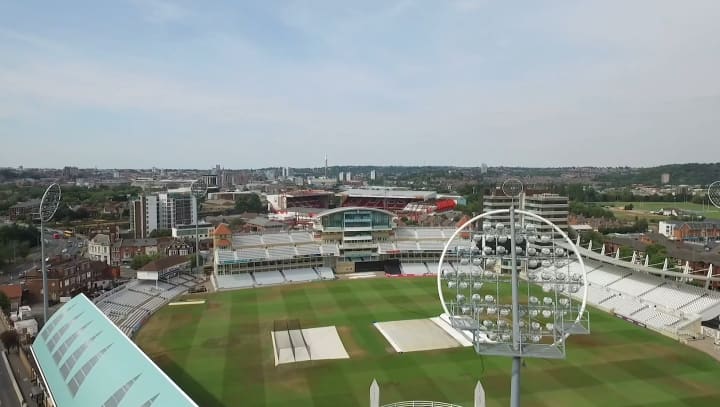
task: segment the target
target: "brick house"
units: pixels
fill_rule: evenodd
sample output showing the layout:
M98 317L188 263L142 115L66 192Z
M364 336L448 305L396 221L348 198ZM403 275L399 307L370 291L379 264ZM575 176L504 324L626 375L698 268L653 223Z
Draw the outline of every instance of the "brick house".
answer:
M102 261L95 261L85 258L76 257L68 259L56 258L51 259L47 267L48 291L48 297L50 301L59 301L61 297L78 295L78 293L92 291L96 283L107 279L110 274L110 267ZM43 296L42 272L38 270L28 271L25 277L25 286L28 291L30 302L42 302Z

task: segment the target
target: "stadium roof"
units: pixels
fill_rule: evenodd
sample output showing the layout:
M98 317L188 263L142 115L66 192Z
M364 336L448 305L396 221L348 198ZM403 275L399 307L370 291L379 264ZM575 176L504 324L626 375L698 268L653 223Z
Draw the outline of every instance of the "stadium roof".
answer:
M380 212L388 215L392 217L396 217L396 214L386 210L377 208L365 207L342 207L338 208L330 209L324 211L317 214L316 217L319 218L336 213L340 212L361 211L369 211Z
M434 199L437 195L435 191L400 190L388 189L349 189L339 193L339 195L345 195L355 197L382 198L403 199L410 199L425 200Z
M50 318L32 345L32 350L47 388L56 406L93 406L114 407L135 406L146 407L157 406L198 406L169 378L83 294L72 299Z

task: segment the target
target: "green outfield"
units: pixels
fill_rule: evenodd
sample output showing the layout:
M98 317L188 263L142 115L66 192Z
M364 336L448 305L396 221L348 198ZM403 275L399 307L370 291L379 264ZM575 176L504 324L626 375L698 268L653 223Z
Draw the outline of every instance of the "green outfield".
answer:
M656 218L659 219L665 219L668 217L648 215L649 211L656 211L662 209L666 209L675 208L696 213L710 219L720 219L720 209L711 206L687 202L597 202L598 205L611 207L616 216L621 215L625 212L628 217L636 215L646 215L650 219ZM629 204L633 205L633 211L624 211L623 208Z
M510 359L494 357L479 357L469 348L438 351L396 354L371 322L436 316L441 312L433 278L399 279L381 278L376 279L333 281L234 291L199 296L208 300L205 304L163 308L149 320L136 337L137 342L200 406L368 406L368 386L374 378L380 383L382 403L405 400L435 400L471 406L473 389L478 378L485 385L489 406L508 406ZM569 341L567 360L528 360L523 370L522 394L523 406L614 406L645 406L666 407L715 405L720 398L720 364L706 355L670 339L598 311L591 313L592 336L573 336ZM351 358L346 360L313 361L275 367L270 332L274 319L298 318L305 327L335 325Z

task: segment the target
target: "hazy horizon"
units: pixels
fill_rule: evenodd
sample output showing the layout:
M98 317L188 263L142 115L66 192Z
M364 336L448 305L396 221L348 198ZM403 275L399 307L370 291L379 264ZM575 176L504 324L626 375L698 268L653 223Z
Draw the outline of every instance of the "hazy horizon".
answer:
M606 1L576 3L540 2L522 4L485 0L332 2L328 1L226 2L200 3L176 0L151 0L47 2L30 1L0 4L0 167L167 168L256 168L282 166L308 168L321 167L326 154L330 165L381 165L478 167L483 161L492 167L653 166L679 162L717 162L720 149L720 80L720 1L679 2L666 0Z

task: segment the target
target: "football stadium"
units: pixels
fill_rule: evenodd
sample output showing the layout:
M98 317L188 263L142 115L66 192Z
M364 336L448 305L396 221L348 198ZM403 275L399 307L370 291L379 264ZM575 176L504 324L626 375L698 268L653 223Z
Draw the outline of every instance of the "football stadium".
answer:
M51 405L100 405L301 406L368 405L375 396L377 406L477 406L474 391L480 381L489 406L507 406L510 400L510 358L477 354L472 340L448 320L438 297L438 284L443 295L455 296L454 283L448 276L462 274L461 254L487 250L487 242L468 231L451 228L398 227L395 213L379 208L343 207L319 212L310 230L262 234L233 234L227 225L219 225L213 234L214 251L210 293L187 294L197 277L176 272L160 273L135 280L91 302L81 295L67 303L49 320L32 347ZM521 395L523 406L708 406L720 399L718 350L693 347L698 339L719 332L709 326L720 314L720 294L706 287L720 278L712 272L691 275L668 267L657 269L635 254L630 259L577 240L574 245L540 236L525 246L527 250L583 257L584 273L576 267L581 263L565 260L569 278L582 282L582 289L565 292L573 302L587 298L590 334L569 336L565 358L523 358ZM520 276L531 295L543 296L545 273L537 274L529 261L520 264ZM499 279L508 272L508 262L483 265ZM494 293L498 302L511 294L505 289ZM93 375L92 370L114 372L109 378ZM379 388L373 397L370 388L375 380Z

